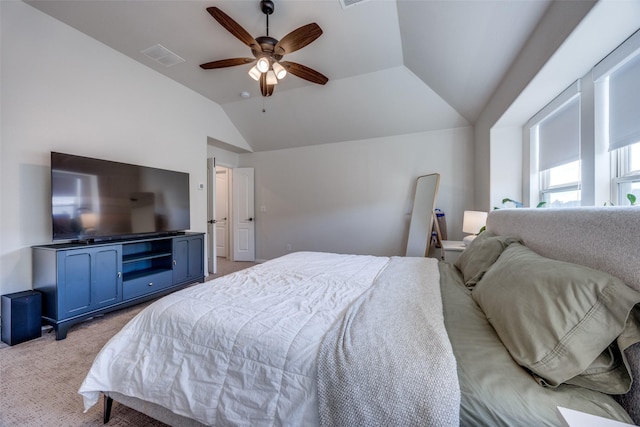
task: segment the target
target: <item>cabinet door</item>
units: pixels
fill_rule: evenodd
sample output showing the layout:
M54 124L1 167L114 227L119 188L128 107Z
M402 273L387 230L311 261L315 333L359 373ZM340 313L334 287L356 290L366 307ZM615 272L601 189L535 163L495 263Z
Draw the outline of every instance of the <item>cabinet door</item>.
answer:
M110 305L122 299L121 256L121 245L116 245L111 246L63 251L58 252L58 288L57 293L58 319L64 319Z
M111 246L98 250L93 254L92 277L93 308L99 308L111 305L122 300L121 247L119 244L115 246Z
M58 319L63 319L89 311L91 307L91 251L85 250L72 250L59 252L58 267L58 290L57 294L58 302Z
M197 236L174 238L173 251L174 258L173 261L173 283L177 284L203 277L204 271L203 251L204 239L202 234Z
M186 238L176 238L173 242L173 283L176 284L181 283L188 280L188 270L189 248L189 240Z
M195 236L189 239L189 250L188 271L189 279L194 279L198 278L203 277L204 273L204 236Z

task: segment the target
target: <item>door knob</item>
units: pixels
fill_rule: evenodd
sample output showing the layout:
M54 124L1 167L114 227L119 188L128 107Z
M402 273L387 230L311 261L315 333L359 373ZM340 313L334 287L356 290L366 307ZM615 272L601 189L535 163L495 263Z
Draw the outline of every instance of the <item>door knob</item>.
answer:
M213 224L217 222L214 220L208 220L207 223L209 224Z
M248 218L248 221L253 221L253 220L252 216L251 218Z

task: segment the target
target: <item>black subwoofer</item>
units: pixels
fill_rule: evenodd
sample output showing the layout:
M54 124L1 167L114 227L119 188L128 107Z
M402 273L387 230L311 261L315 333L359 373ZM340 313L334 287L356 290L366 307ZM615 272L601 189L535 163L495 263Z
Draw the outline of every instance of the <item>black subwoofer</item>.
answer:
M37 291L24 291L15 293L3 295L1 297L1 340L9 345L15 345L41 336L41 294Z

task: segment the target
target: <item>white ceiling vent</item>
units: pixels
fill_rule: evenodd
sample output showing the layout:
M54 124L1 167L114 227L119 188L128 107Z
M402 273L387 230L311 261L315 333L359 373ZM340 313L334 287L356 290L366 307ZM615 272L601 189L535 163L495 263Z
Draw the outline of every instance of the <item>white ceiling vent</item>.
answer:
M366 1L368 0L339 0L341 5L342 5L343 9L353 6Z
M143 54L166 67L170 67L179 63L185 62L185 60L176 54L159 44L157 44L141 51Z

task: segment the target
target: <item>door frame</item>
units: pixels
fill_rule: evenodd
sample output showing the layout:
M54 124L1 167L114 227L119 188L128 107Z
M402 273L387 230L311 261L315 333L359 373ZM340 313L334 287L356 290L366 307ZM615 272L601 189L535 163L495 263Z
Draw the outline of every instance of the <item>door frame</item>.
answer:
M206 247L208 266L208 273L213 274L217 274L216 232L215 223L211 222L215 219L215 200L216 196L215 167L216 164L215 157L209 157L207 160L207 222L206 226L207 232L207 243Z
M217 273L217 255L216 242L217 234L215 228L215 223L208 223L215 218L216 196L215 180L216 174L216 166L225 167L228 171L228 188L227 195L228 199L227 234L227 259L234 261L235 248L234 243L235 239L234 232L235 225L234 218L233 179L234 169L242 168L232 166L228 164L217 162L215 156L207 158L207 182L208 186L207 197L207 254L211 254L208 270L213 274ZM255 227L252 234L254 253L255 260ZM255 194L252 194L252 198L255 198ZM253 190L255 192L255 183ZM255 211L253 216L255 219Z
M215 219L214 225L216 229L216 237L214 243L216 246L216 259L219 258L230 259L229 250L229 240L230 206L229 206L231 199L231 168L220 164L216 165L214 177L215 183L215 213L214 211ZM218 203L226 203L226 210L225 219L218 218L219 209ZM224 220L224 235L220 235L220 223ZM224 251L219 250L219 244L221 239L224 239ZM219 182L219 177L221 174L225 176L224 183Z

